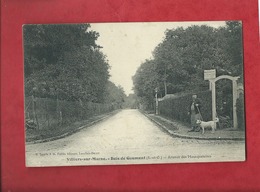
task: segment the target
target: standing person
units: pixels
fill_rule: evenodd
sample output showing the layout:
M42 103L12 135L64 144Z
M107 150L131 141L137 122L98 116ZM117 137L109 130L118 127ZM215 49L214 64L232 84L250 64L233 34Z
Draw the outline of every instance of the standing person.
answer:
M201 103L199 99L195 93L193 96L192 94L192 100L189 106L189 113L191 117L191 125L192 129L187 132L201 131L198 129L197 131L197 127L198 127L196 122L198 121L196 120L201 120L201 116L200 111L201 107Z

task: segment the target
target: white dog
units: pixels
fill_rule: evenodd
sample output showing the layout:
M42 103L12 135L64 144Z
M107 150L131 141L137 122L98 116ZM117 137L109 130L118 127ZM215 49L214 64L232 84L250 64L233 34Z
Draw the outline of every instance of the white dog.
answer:
M215 121L211 121L205 122L206 121L197 120L196 122L202 129L202 134L204 134L205 127L206 128L208 127L212 129L212 132L213 134L216 128L215 125L215 123L219 122L219 119L217 118L216 117Z

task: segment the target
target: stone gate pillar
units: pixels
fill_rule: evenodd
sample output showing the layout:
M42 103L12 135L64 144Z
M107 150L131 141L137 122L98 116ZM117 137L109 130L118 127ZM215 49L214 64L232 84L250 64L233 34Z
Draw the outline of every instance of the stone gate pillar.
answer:
M211 84L212 98L212 120L215 120L217 115L216 110L216 88L215 84L218 80L223 79L228 79L232 81L232 85L233 101L233 126L236 130L238 128L237 113L236 103L238 98L237 87L237 79L238 81L239 77L234 77L226 75L221 75L223 76L218 76L217 78L211 79L209 80ZM216 128L216 125L215 126Z

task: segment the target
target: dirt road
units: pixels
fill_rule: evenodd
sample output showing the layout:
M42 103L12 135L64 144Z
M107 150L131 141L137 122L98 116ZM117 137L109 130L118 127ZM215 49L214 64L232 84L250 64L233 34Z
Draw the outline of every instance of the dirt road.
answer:
M56 166L79 165L133 164L158 163L205 162L228 161L241 161L245 160L245 141L208 141L187 139L175 138L166 133L154 124L141 113L137 110L123 110L105 121L84 129L72 135L65 138L49 142L36 144L31 144L26 146L26 160L27 166Z

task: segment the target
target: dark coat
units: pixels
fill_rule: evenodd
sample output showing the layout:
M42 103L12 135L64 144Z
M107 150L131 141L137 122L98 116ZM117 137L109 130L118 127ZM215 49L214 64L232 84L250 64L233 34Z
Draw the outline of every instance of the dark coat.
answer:
M200 113L201 109L201 103L200 99L196 98L198 99L195 99L194 106L195 104L194 108L195 106L195 114L196 114ZM191 101L189 107L189 111L191 115L191 108L193 101ZM197 103L198 106L196 106Z

